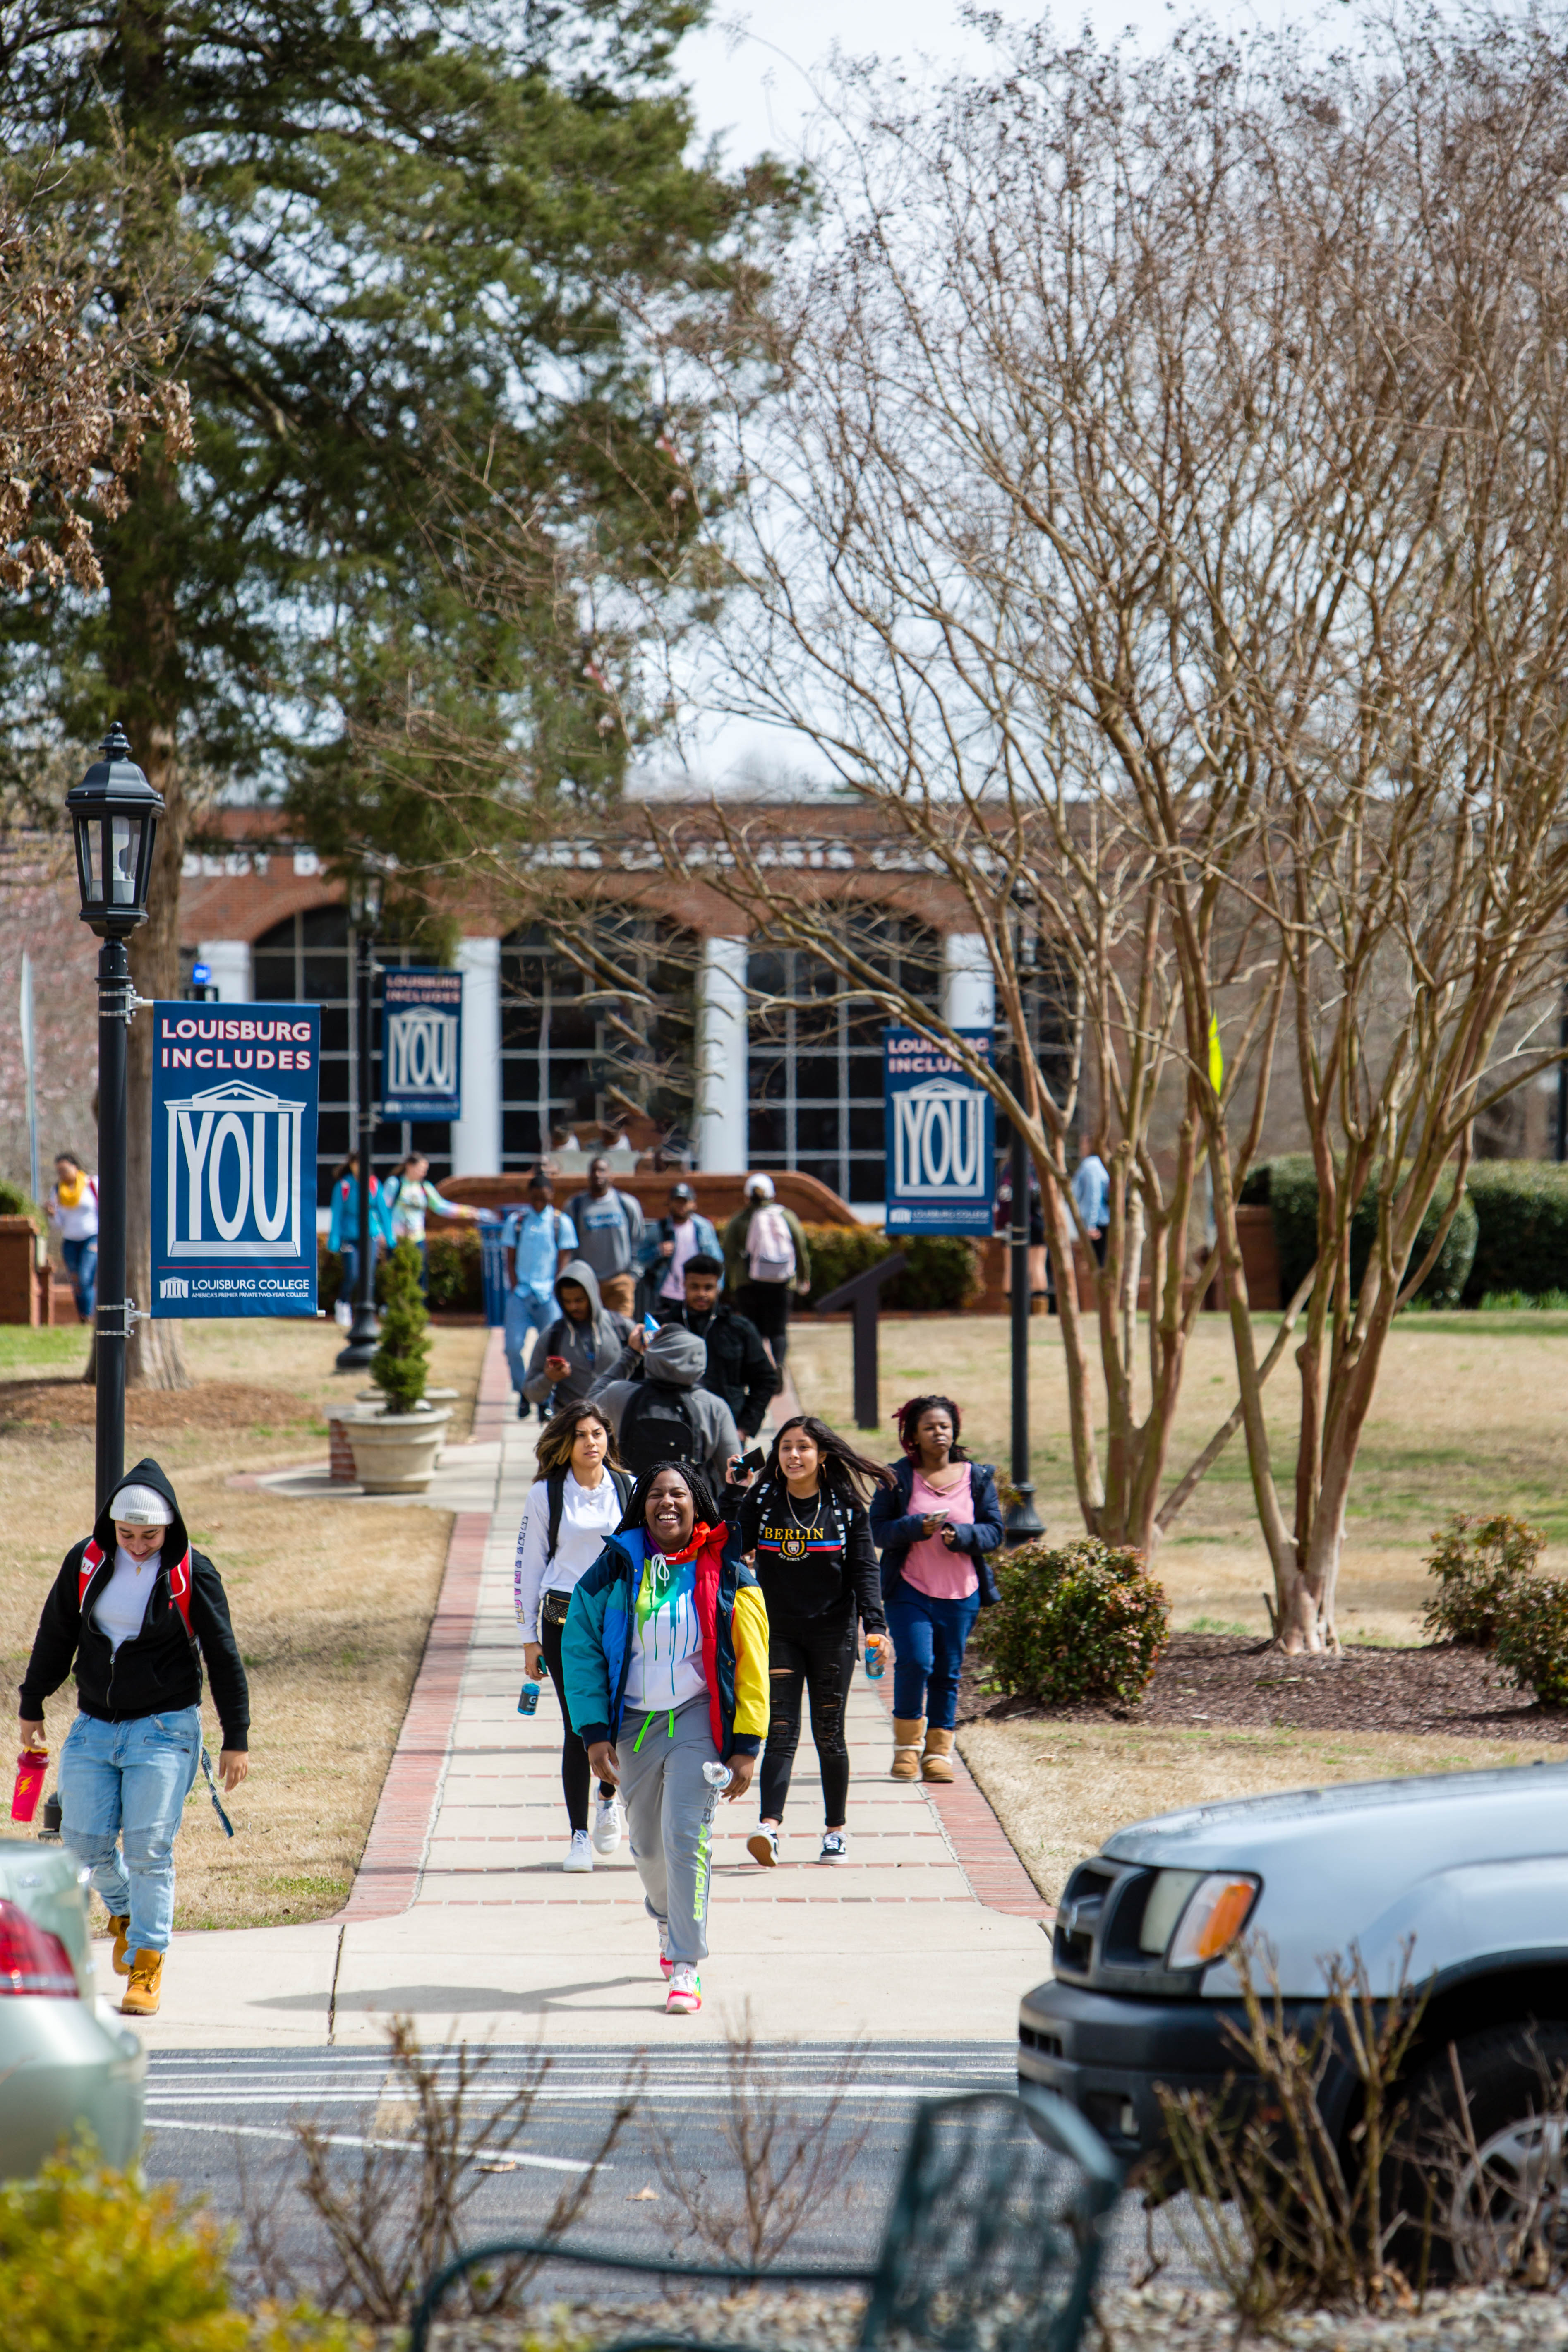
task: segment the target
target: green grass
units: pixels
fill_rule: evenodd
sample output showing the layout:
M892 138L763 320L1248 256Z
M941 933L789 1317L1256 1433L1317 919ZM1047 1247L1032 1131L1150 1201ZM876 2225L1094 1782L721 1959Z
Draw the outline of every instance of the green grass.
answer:
M80 1327L55 1328L5 1325L0 1327L0 1374L32 1375L70 1370L79 1373L87 1357L88 1333Z

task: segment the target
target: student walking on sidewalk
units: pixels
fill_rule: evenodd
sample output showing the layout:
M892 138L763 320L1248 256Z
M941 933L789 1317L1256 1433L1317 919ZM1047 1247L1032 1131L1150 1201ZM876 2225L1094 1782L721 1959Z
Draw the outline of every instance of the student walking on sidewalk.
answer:
M587 1750L571 1725L562 1664L563 1638L573 1591L584 1572L595 1562L620 1522L633 1483L618 1463L609 1426L595 1406L578 1402L565 1406L542 1429L537 1444L538 1478L531 1490L520 1534L514 1578L515 1611L524 1639L526 1675L537 1681L542 1658L561 1706L563 1724L562 1783L569 1820L570 1843L562 1866L566 1873L592 1872L595 1853L608 1856L617 1850L623 1830L619 1801L614 1781L599 1782L592 1834L588 1823L590 1772Z
M729 1524L700 1472L687 1463L666 1463L638 1477L618 1531L574 1591L563 1647L567 1700L573 1724L600 1780L620 1786L647 1910L658 1927L660 1966L668 1979L667 2011L691 2012L702 2005L699 1964L706 1956L714 1791L703 1767L729 1766L728 1801L745 1795L768 1725L768 1626L762 1590L742 1559L739 1528Z
M993 1466L970 1461L960 1444L961 1417L955 1402L931 1394L910 1400L895 1416L905 1459L892 1467L893 1485L872 1496L869 1516L872 1533L882 1550L882 1592L895 1646L893 1779L950 1782L960 1674L965 1646L979 1610L1000 1597L987 1557L1002 1542L1003 1529Z
M99 1517L92 1535L70 1549L45 1603L20 1695L20 1730L25 1747L45 1746L44 1704L75 1666L79 1712L63 1745L58 1773L63 1843L87 1870L111 1916L114 1970L129 1979L121 2013L141 2017L157 2012L174 1909L174 1841L202 1758L201 1661L206 1662L224 1738L218 1772L227 1791L247 1774L248 1692L223 1586L211 1559L192 1549L173 1487L153 1460L136 1464Z
M892 1473L860 1455L816 1416L798 1415L784 1423L759 1481L746 1495L741 1512L742 1547L752 1554L769 1616L770 1724L761 1772L761 1820L747 1849L764 1868L777 1864L784 1811L800 1733L803 1694L809 1693L812 1735L819 1759L826 1825L818 1861L831 1864L846 1857L849 1762L845 1717L856 1658L858 1622L865 1624L867 1647L889 1655L877 1559L864 1498L869 1487L894 1485Z

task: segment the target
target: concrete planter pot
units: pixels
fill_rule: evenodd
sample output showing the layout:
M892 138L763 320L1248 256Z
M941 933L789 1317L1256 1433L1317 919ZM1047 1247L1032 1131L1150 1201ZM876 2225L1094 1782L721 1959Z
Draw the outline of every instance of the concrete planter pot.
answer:
M426 1388L421 1404L433 1406L454 1403L458 1397L458 1391L453 1387ZM384 1404L384 1393L379 1387L372 1386L356 1392L356 1401L380 1408Z
M367 1494L410 1494L426 1492L437 1465L444 1429L451 1415L448 1409L439 1408L405 1413L374 1413L344 1423L353 1457L356 1480Z

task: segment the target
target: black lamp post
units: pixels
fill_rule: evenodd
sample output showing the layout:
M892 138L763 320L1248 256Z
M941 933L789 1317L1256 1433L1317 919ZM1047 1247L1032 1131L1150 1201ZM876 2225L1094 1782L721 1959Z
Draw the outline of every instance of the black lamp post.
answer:
M1022 1544L1043 1533L1043 1524L1036 1511L1031 1470L1028 1399L1028 1351L1031 1301L1029 1266L1030 1161L1024 1130L1014 1123L1010 1159L1012 1200L1009 1241L1010 1268L1011 1411L1010 1482L1016 1492L1005 1517L1005 1540L1009 1549ZM1035 919L1023 886L1015 885L1014 896L1018 907L1016 947L1025 988L1024 1018L1029 1020L1028 992L1037 970ZM1026 1035L1016 1040L1017 1080L1021 1082L1023 1058L1030 1044Z
M380 1339L380 1324L374 1303L374 1262L371 1241L370 1196L372 1150L375 1123L372 1053L373 987L375 970L374 936L381 910L384 876L377 866L367 864L348 877L347 900L351 929L354 942L357 1007L353 1140L357 1167L357 1275L350 1339L335 1359L337 1370L363 1370L369 1365Z
M99 960L99 1249L95 1321L97 1506L101 1510L123 1475L126 1348L136 1309L127 1294L127 1030L139 1003L131 979L126 940L147 918L148 886L158 819L166 804L134 761L123 730L115 722L101 746L103 755L67 796L73 826L82 919L102 941Z

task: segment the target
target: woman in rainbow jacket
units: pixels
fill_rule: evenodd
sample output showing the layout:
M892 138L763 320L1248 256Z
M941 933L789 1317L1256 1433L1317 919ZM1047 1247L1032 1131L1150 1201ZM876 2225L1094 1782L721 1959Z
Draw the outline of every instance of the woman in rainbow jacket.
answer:
M698 1964L706 1957L712 1817L720 1774L704 1769L728 1766L727 1801L746 1794L768 1727L768 1624L762 1591L741 1555L741 1539L699 1470L689 1464L665 1461L638 1477L617 1530L573 1591L563 1643L563 1678L570 1718L601 1784L619 1786L647 1912L657 1925L668 2013L694 2012L702 2003ZM739 1486L725 1490L738 1515Z

